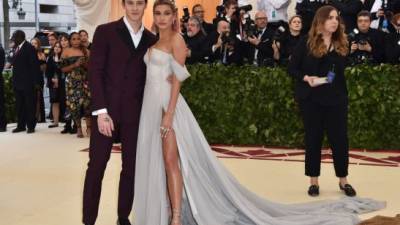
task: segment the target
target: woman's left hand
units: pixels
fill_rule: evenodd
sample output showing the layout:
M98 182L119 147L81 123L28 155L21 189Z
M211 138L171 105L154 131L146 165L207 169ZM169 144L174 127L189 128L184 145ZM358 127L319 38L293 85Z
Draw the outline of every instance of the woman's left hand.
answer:
M169 132L172 130L173 114L171 113L165 113L163 117L160 129L161 136L162 138L166 138L167 137Z

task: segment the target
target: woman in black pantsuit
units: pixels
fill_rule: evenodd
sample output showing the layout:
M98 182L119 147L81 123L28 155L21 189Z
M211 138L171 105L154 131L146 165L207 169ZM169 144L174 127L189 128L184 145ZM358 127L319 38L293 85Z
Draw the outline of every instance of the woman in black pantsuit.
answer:
M348 53L348 45L347 38L344 32L344 27L336 9L331 6L324 6L318 10L314 18L311 28L307 37L302 38L296 48L289 64L289 74L296 79L296 86L295 95L300 107L305 129L305 142L306 146L305 169L305 174L311 178L310 181L311 185L308 191L309 196L315 196L319 195L319 189L318 178L320 174L321 150L325 130L332 150L336 175L339 179L339 187L349 196L355 196L356 192L347 181L349 157L348 152L347 122L348 102L346 82L344 75L344 71L346 64L346 56ZM335 74L334 78L331 82L325 83L328 74Z

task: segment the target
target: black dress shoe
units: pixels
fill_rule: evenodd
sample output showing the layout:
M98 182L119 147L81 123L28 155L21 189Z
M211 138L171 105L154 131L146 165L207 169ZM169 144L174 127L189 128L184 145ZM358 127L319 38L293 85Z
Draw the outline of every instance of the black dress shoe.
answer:
M344 187L339 183L340 190L344 191L345 195L351 197L352 197L356 196L356 192L353 187L349 184L345 184Z
M69 130L69 133L72 134L76 134L77 132L77 127L75 126L73 126L73 128Z
M55 128L59 126L58 124L52 124L47 127L49 128Z
M119 218L117 222L117 225L131 225L131 224L129 220L130 219L124 218Z
M0 132L6 132L8 130L5 128L0 128Z
M13 128L12 133L17 133L22 132L26 130L25 128L18 128L18 127L14 129Z
M314 197L315 197L319 195L319 186L315 185L311 185L308 190L308 195Z
M35 133L35 129L28 129L27 132L29 134Z

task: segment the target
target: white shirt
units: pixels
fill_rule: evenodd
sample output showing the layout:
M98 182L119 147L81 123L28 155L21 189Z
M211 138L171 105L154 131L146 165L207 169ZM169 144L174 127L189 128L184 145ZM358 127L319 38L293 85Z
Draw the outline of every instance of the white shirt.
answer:
M123 20L129 31L131 37L135 46L135 48L137 48L139 44L143 34L144 28L143 23L137 33L135 33L132 27L129 23L125 15L123 18Z
M24 40L17 48L18 51L22 48L23 44L27 41Z
M257 64L257 60L258 60L257 56L259 51L258 48L255 48L254 59L254 63ZM262 37L262 35L263 35L267 28L266 26L260 33L257 37L258 38Z
M139 30L135 33L132 27L129 23L125 15L123 18L123 20L126 26L127 27L130 34L132 40L134 44L135 48L137 48L139 44L143 34L144 29L144 25L142 24ZM91 112L93 116L98 116L99 114L103 114L108 113L107 109L105 108Z

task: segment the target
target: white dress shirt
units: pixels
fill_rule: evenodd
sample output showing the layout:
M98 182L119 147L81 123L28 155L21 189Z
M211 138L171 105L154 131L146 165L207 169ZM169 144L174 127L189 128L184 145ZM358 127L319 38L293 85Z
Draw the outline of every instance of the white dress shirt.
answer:
M139 44L143 34L144 29L144 25L142 24L139 30L135 33L132 27L125 16L124 15L123 20L124 22L129 31L131 38L134 44L135 48L137 48ZM108 113L107 109L105 108L91 112L93 116L98 116L99 114L103 114Z

